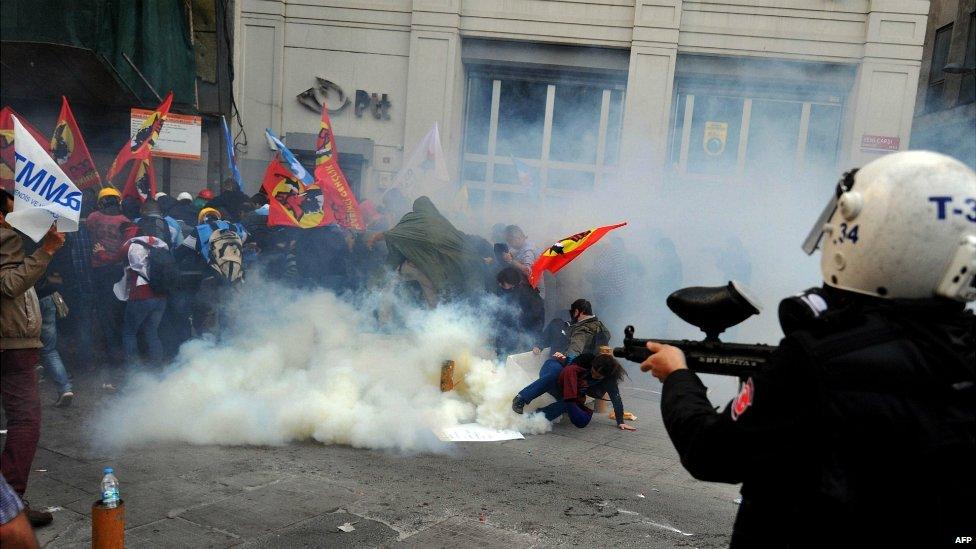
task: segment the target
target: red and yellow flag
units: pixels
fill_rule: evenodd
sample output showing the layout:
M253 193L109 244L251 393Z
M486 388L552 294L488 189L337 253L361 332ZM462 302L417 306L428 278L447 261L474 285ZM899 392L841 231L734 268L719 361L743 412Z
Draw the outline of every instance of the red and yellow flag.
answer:
M100 177L71 110L66 97L62 96L62 106L50 144L51 155L80 191L96 184L102 185Z
M558 241L542 253L533 265L529 281L532 286L536 287L544 271L548 271L554 274L571 262L590 246L594 244L610 231L628 224L624 222L618 224L594 228L569 236Z
M42 145L48 142L37 129L28 123L24 117L9 107L3 107L0 111L0 188L12 191L14 187L14 174L16 166L14 139L14 127L12 115L17 117L23 127Z
M152 158L149 154L146 158L140 159L134 166L126 180L122 193L122 198L133 197L143 202L147 199L155 196L157 189L156 177Z
M113 162L107 174L106 178L110 183L117 174L121 172L128 163L133 160L140 160L144 161L149 158L151 149L155 146L161 128L168 114L173 98L174 93L170 92L154 112L143 121L136 133L122 148ZM140 166L136 166L134 170L139 170Z
M287 165L280 162L277 154L269 164L264 176L262 186L269 200L268 226L293 226L303 228L313 228L335 223L335 218L331 209L325 206L325 197L321 188L316 184L307 186L293 174Z
M338 153L327 107L323 105L322 112L322 117L316 145L314 174L316 183L327 193L328 203L336 220L340 226L359 231L366 230L359 204L338 163Z

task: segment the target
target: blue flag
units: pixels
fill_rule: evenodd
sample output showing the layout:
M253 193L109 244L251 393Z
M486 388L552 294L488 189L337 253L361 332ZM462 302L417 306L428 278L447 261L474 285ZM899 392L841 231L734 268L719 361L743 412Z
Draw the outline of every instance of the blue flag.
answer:
M539 198L541 194L541 189L531 167L522 160L509 155L514 167L520 184L528 188L528 195L535 198Z
M244 188L241 175L237 165L234 144L230 131L225 118L222 115L222 123L226 149L232 175L237 184L239 191L243 192Z
M278 150L283 160L288 164L292 174L300 179L304 184L309 185L314 184L314 179L302 165L294 155L280 140L270 129L266 129L267 136Z

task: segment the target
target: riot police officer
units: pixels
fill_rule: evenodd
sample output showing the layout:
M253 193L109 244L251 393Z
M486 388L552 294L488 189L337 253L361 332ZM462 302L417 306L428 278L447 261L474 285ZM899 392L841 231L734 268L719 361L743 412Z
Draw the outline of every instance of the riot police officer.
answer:
M681 349L649 342L650 358L641 366L664 382L661 405L664 423L686 469L697 479L741 484L742 499L732 534L731 547L930 547L956 544L976 537L976 324L965 304L976 299L976 174L962 163L934 152L912 151L887 155L845 175L838 186L835 211L816 230L822 240L821 269L825 286L782 302L779 310L785 337L768 369L744 382L737 397L719 413L713 409L700 378L687 369Z

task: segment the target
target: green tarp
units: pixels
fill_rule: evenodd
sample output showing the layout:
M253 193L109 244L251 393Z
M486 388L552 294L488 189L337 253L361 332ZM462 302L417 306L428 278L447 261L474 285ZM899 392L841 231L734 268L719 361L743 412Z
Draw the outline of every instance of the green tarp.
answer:
M3 0L0 4L0 40L62 44L91 49L112 65L117 73L146 105L158 101L123 56L127 55L161 96L172 90L177 103L196 105L195 59L190 37L188 15L182 0Z

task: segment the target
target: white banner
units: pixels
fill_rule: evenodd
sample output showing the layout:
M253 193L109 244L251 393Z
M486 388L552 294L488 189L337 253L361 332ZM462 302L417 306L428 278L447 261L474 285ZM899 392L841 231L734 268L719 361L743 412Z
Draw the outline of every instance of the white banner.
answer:
M5 217L6 221L36 242L40 241L55 221L59 232L74 232L78 230L82 195L80 191L45 150L21 124L17 118L13 116L16 166L15 165L14 211Z
M446 184L450 179L440 138L438 126L436 122L433 126L413 150L402 166L390 188L399 188L402 193L408 197L434 193Z

